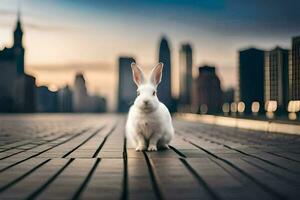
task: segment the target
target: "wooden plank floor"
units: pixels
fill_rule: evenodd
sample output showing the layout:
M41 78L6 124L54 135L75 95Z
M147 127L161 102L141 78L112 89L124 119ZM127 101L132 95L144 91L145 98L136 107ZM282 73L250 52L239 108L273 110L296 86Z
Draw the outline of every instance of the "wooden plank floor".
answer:
M184 121L174 120L176 134L171 144L171 150L156 152L135 152L131 145L124 136L125 116L105 114L107 115L4 115L0 116L0 199L144 199L244 199L300 199L300 136L267 133L252 131L240 130L232 128L208 125Z

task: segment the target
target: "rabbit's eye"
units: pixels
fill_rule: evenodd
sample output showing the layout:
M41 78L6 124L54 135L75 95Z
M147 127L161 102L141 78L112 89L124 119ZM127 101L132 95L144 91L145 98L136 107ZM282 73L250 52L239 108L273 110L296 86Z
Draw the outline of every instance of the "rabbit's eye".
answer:
M138 92L137 90L137 96L141 95L140 94L139 90Z
M152 94L154 97L156 94L156 92L154 90Z

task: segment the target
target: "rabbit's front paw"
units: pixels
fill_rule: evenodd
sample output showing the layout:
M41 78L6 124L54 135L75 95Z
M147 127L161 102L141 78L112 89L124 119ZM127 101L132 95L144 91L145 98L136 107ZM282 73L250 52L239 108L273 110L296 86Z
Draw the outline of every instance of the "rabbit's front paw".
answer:
M146 150L146 146L140 145L137 147L136 146L136 151L141 151Z
M149 151L157 151L157 149L156 145L149 145L148 150Z

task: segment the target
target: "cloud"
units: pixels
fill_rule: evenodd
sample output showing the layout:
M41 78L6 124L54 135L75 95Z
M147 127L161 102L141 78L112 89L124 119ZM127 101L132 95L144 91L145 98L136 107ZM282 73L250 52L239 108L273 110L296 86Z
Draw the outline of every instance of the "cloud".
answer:
M186 28L193 27L202 30L214 31L226 35L230 35L234 36L241 35L249 37L253 36L266 37L287 36L300 33L300 14L299 10L300 6L300 1L294 0L253 0L249 1L231 0L222 0L200 1L195 0L179 1L140 1L130 0L125 2L119 1L105 1L94 6L104 6L112 11L112 13L120 13L128 15L138 16L152 21L154 20L158 22L165 21L168 23L175 23Z
M15 16L16 15L16 11L12 11L7 9L0 9L0 16Z
M4 21L0 21L0 27L3 28L11 28L11 23L6 22Z
M70 26L70 25L65 26L67 25L50 24L45 18L41 20L41 16L37 15L33 13L22 12L21 14L21 18L23 26L26 28L37 31L45 31L50 32L48 31L54 32L52 31L65 32L74 31L79 29L79 27ZM15 19L17 14L16 11L5 9L1 9L0 7L0 27L11 28L12 24L12 19L16 20ZM47 21L47 23L43 23L43 21ZM39 22L36 21L39 20Z
M57 32L68 32L78 30L79 28L72 27L68 26L52 25L46 25L37 23L27 22L26 24L26 22L24 23L26 28L28 28L32 30L41 31L45 31L50 32L48 31L54 32L52 31Z
M288 0L284 1L272 0L273 1L268 0L262 1L258 0L246 1L240 1L230 0L225 2L224 7L219 7L216 11L208 10L205 8L196 6L193 8L185 9L182 7L175 7L163 13L160 8L158 11L158 15L153 16L159 19L164 19L172 23L195 27L201 30L208 30L222 33L224 35L230 35L234 36L238 35L249 36L266 36L270 37L281 36L286 36L292 34L296 34L300 32L300 14L299 9L300 5L300 1L296 1ZM183 13L180 15L177 13Z
M88 70L103 71L112 71L113 67L112 69L113 64L111 63L97 62L93 62L95 63L80 63L74 64L70 63L66 64L50 65L30 65L29 67L33 70L40 71L55 72L74 71L84 71Z
M44 32L71 32L80 30L80 28L78 27L65 26L53 24L54 25L48 25L50 24L45 25L40 23L32 22L27 21L29 20L23 20L22 24L25 29ZM14 27L15 22L12 23L11 20L0 20L0 27L3 28L12 28L13 25Z

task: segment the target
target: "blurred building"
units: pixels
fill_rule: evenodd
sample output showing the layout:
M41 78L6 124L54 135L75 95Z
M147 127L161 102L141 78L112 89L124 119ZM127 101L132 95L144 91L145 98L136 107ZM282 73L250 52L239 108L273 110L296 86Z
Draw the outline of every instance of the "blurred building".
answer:
M58 112L58 96L57 92L53 92L48 89L49 88L45 86L41 86L36 88L36 104L37 102L36 111L39 112Z
M85 80L83 74L79 73L77 74L76 74L73 91L73 111L76 112L88 112L89 108L88 99L88 95Z
M281 47L277 47L272 50L265 52L265 68L264 96L266 105L271 101L276 102L276 106L278 111L282 112L286 111L288 102L288 50L280 48Z
M131 67L131 63L135 62L135 59L131 57L120 57L118 63L119 61L119 66L118 73L119 71L118 94L117 112L126 112L130 109L129 108L133 103L136 96L136 92L137 88L133 80Z
M222 93L220 81L216 73L215 67L209 66L201 66L203 67L199 67L199 75L197 79L196 80L196 98L195 102L198 108L198 113L205 114L215 114L221 112L222 100Z
M73 110L73 93L69 86L67 84L65 87L61 88L58 92L58 111L61 112L72 112Z
M24 56L25 50L22 43L23 35L22 27L20 19L20 15L18 14L17 21L13 36L13 46L9 48L5 47L4 49L0 51L0 90L0 112L35 112L35 78L24 73Z
M230 103L234 102L234 98L235 92L234 88L229 88L223 92L223 102L226 103Z
M35 112L36 110L36 92L35 77L25 74L23 75L18 77L15 81L15 85L16 87L14 91L15 91L14 99L16 111L19 112Z
M253 102L259 102L261 110L262 112L264 105L264 52L265 51L253 48L243 50L239 51L239 57L238 80L238 87L236 99L239 102L243 102L245 106L245 113L251 113L251 107Z
M162 80L158 88L157 94L160 101L164 103L168 108L170 112L174 112L176 110L176 106L174 101L173 101L171 88L172 88L171 82L172 84L171 77L172 73L171 72L171 54L170 49L168 43L168 41L163 37L160 42L159 51L159 56L158 61L163 63L164 64L163 71Z
M85 79L82 73L77 73L75 79L72 98L73 111L76 112L102 112L106 111L106 101L104 97L94 96L90 96L87 91Z
M289 57L289 99L292 100L300 100L300 36L296 37L293 37L292 40L292 45Z
M107 111L106 107L107 109L107 103L105 98L100 96L90 96L89 98L90 106L91 104L90 108L90 112L105 112Z
M178 106L179 106L179 111L185 112L189 112L190 111L192 90L192 81L193 83L192 70L193 60L192 53L192 49L190 44L184 44L181 46L180 53L180 63L179 67L180 73L180 90Z

